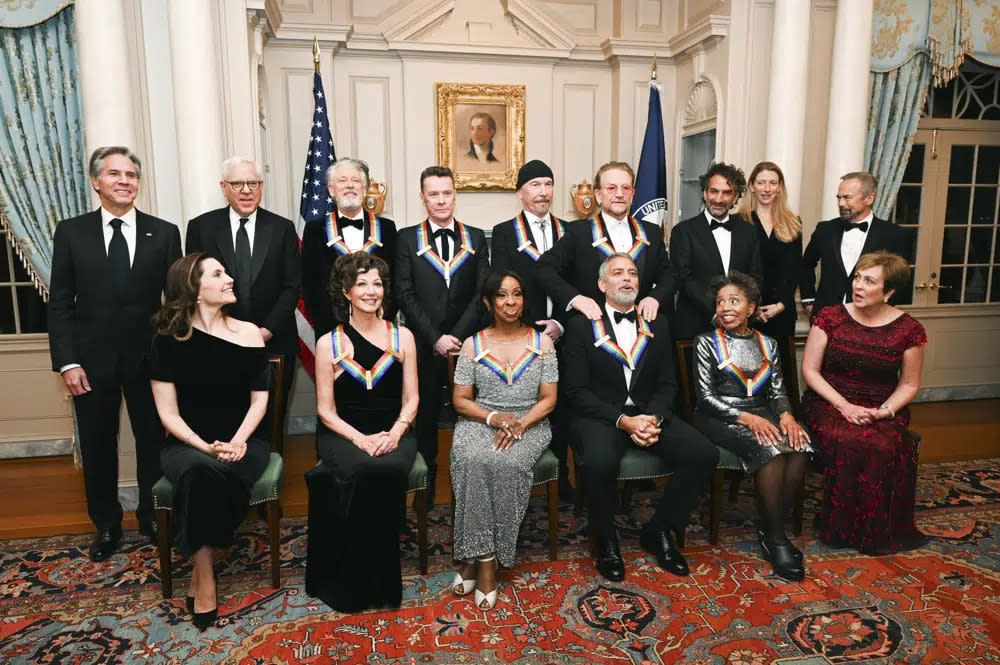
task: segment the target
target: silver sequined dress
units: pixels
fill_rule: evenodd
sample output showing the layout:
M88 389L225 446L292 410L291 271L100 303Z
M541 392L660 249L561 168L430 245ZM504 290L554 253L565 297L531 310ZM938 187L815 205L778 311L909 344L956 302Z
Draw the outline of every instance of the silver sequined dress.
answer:
M745 411L765 418L778 426L780 414L791 411L782 373L777 345L773 338L762 336L772 362L771 372L748 397L746 384L731 372L718 368L723 359L715 336L714 331L697 336L695 343L696 403L693 424L713 442L734 452L741 460L746 471L755 473L777 455L795 452L785 436L779 445L759 444L749 428L737 422L740 413ZM764 364L764 354L756 334L742 335L724 332L725 343L734 364L745 377L752 380Z
M451 464L451 479L455 503L454 555L457 560L466 561L494 552L500 564L508 567L514 564L517 537L530 497L534 464L552 440L549 422L545 419L528 429L520 440L506 450L494 451L492 446L496 428L458 416L454 431ZM540 384L558 382L558 372L555 354L551 352L536 357L512 385L508 385L494 371L464 355L458 357L454 378L455 385L471 385L476 388L476 403L489 411L510 412L521 418L537 401Z

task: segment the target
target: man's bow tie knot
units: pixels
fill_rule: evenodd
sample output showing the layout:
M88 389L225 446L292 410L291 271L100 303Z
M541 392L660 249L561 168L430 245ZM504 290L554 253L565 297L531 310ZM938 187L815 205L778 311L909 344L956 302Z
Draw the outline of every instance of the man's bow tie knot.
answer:
M732 230L732 222L729 220L723 222L713 219L710 223L710 230L713 231L718 228L721 228L731 232Z
M613 312L615 324L620 323L624 319L626 319L632 323L635 323L637 319L636 310L633 309L627 312L621 312L617 311Z
M862 231L863 233L867 232L869 226L869 222L857 222L843 221L843 228L845 232L855 229Z
M341 216L338 218L338 222L341 228L352 227L362 231L363 228L363 219L352 219Z

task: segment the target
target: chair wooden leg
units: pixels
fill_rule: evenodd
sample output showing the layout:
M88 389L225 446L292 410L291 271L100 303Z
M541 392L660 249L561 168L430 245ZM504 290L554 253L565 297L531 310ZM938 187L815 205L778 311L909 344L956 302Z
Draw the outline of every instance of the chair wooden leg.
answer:
M419 567L421 574L427 575L427 562L428 558L427 549L427 514L428 510L427 501L427 492L424 488L415 492L413 504L417 517L417 539Z
M281 509L279 501L268 501L266 505L270 547L271 571L271 580L272 588L277 589L281 588L280 575L280 521Z
M711 495L710 520L710 544L717 545L719 541L719 527L721 519L725 474L724 470L716 469L713 475Z
M803 474L803 478L802 483L797 490L793 511L793 533L797 536L801 536L803 531L804 511L805 487L806 474Z
M625 480L623 483L623 487L621 495L621 510L627 514L631 514L632 499L633 493L633 481Z
M163 599L170 599L172 595L172 559L170 539L170 510L156 510L158 550L161 579L161 591Z
M738 499L739 492L743 477L741 473L731 478L730 483L728 497L729 503L735 503Z
M558 530L559 526L558 511L559 498L558 493L558 480L554 479L546 482L546 488L548 504L549 522L549 538L550 560L554 561L558 560Z

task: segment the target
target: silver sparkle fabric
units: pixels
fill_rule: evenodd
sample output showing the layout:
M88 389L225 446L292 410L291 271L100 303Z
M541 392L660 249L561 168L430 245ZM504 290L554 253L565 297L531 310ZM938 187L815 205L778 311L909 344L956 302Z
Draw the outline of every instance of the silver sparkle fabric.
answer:
M695 341L696 400L694 425L716 444L729 449L740 458L746 471L751 472L757 471L773 458L784 453L796 452L785 437L778 446L758 443L750 429L736 421L741 413L745 411L765 418L778 426L780 414L791 411L781 367L777 344L773 338L763 336L774 364L771 376L753 395L748 397L746 387L728 372L719 369L713 333L700 334ZM726 331L725 335L731 358L745 376L754 377L766 359L755 335L741 336Z
M506 450L494 451L492 445L496 428L458 416L454 431L451 464L451 478L455 504L454 557L463 562L495 552L500 565L509 567L514 563L517 537L530 495L534 464L552 440L548 418L527 429L522 439ZM511 386L485 366L463 355L458 356L454 380L456 385L473 385L476 390L476 402L488 411L511 412L520 418L536 403L541 383L556 383L558 379L557 361L554 352L537 357Z

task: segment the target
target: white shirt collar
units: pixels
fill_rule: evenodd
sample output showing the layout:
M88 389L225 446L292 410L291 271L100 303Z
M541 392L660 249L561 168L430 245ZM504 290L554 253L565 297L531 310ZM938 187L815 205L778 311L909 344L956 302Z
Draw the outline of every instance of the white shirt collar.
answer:
M243 218L230 206L229 209L229 217L231 224L237 229L239 225L239 220ZM254 225L258 210L256 209L246 216L248 220L247 226L251 226Z
M612 324L615 324L614 313L617 312L622 312L619 310L610 305L610 304L606 299L605 304L605 310L609 319L611 320ZM627 313L627 312L635 310L635 306L634 305L629 309L621 313Z
M529 223L537 224L540 220L544 220L550 223L551 221L551 217L550 213L546 213L543 217L539 217L530 212L526 210L523 210L525 217Z
M428 219L428 223L430 227L431 232L432 236L434 232L441 229L445 229L455 231L455 221L453 216L447 224L443 226L439 225Z
M350 216L341 214L338 210L338 215L346 218L347 219L356 220L361 219L359 220L364 220L365 215L364 214L364 207L359 208L356 214Z
M703 212L707 222L710 223L713 221L716 221L706 207ZM722 219L717 221L724 223L728 221L730 217L728 210L726 216Z
M856 223L862 223L866 222L869 223L869 231L874 218L873 211L870 211L868 215Z
M485 162L490 152L488 147L484 147L474 143L473 144L474 151L478 159Z
M109 225L111 220L120 218L125 226L134 227L136 224L136 210L133 205L128 211L121 216L117 217L102 207L100 208L102 219L102 225Z
M608 213L602 211L601 214L606 224L622 224L626 223L628 219L628 214L623 218L619 219Z

